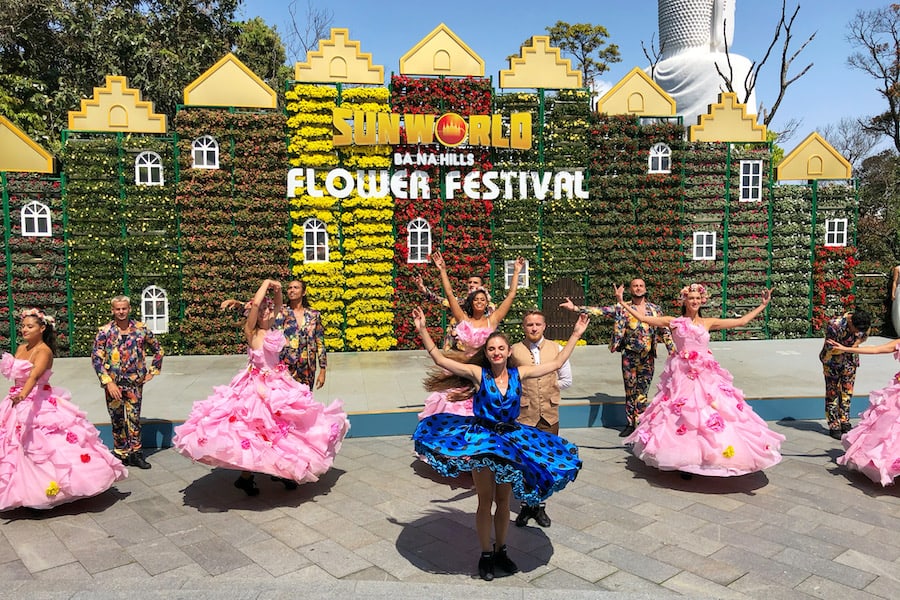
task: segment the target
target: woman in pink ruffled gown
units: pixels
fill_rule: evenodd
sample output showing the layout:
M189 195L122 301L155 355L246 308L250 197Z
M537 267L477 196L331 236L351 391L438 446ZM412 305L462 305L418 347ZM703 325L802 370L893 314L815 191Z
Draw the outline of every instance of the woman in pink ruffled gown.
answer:
M98 431L72 401L68 391L49 384L56 345L53 319L37 309L27 309L21 313L21 333L24 343L18 347L15 356L4 353L0 362L0 372L15 383L0 405L0 510L24 507L43 509L102 493L115 482L127 477L127 471L100 440Z
M244 326L249 356L248 367L236 375L228 386L218 386L206 400L195 403L187 422L175 428L174 446L181 453L203 464L243 470L234 485L253 497L260 492L251 471L267 473L280 480L287 489L295 489L298 483L315 481L330 468L350 425L340 400L336 400L326 407L314 400L308 387L295 381L278 357L286 339L280 329L270 329L282 305L281 283L265 279L250 304ZM266 295L270 288L274 293L274 304Z
M513 276L508 294L494 312L486 313L490 302L487 292L482 288L470 292L461 307L453 293L443 257L440 252L434 252L431 256L440 273L442 287L448 302L451 314L458 324L454 330L460 346L447 355L462 363L480 348L509 311L514 300L518 285L519 274L524 266L524 259L520 257L516 261ZM458 399L444 391L431 393L426 399L423 411L418 414L419 421L434 414L449 413L464 416L473 416L472 398Z
M870 392L870 405L862 414L858 425L842 436L842 444L846 453L837 459L838 463L851 469L860 471L874 482L885 486L892 485L896 476L900 473L900 373L896 373L890 386ZM880 354L893 353L895 359L900 360L900 339L876 346L847 347L831 340L827 342L840 351L860 354Z
M689 473L714 476L735 476L755 472L777 464L781 460L780 445L785 436L772 431L745 401L742 391L734 387L732 375L718 364L709 349L709 332L743 326L763 312L771 297L769 289L764 291L760 305L739 318L706 318L701 315L701 307L709 299L705 287L700 284L692 284L682 289L682 317L650 317L632 310L622 299L622 287L616 287L616 299L636 318L653 326L670 328L677 352L670 354L660 380L657 393L640 419L636 431L624 440L636 456L647 464L662 470L677 470L690 477Z

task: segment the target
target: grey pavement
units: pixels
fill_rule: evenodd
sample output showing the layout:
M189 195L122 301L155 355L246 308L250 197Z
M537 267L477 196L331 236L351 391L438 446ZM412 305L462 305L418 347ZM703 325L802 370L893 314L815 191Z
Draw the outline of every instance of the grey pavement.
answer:
M21 509L0 514L0 598L394 598L772 598L894 598L900 581L900 499L895 487L883 488L835 464L841 445L824 434L821 420L801 418L769 422L773 429L786 435L782 462L764 472L733 478L681 477L644 466L623 448L616 429L598 426L566 428L560 433L578 445L585 465L577 480L551 498L546 509L554 523L548 528L510 526L508 545L522 572L486 583L475 577L478 550L474 528L475 495L470 476L444 480L414 458L408 435L347 438L332 470L319 481L290 491L260 475L261 496L249 498L231 485L237 473L196 464L168 448L149 452L152 470L129 469L129 477L102 495L46 511ZM816 339L787 341L715 343L712 350L749 396L779 406L780 398L822 396ZM320 401L343 395L349 411L410 411L421 403L422 351L332 356L328 386L316 394ZM244 362L241 357L169 357L165 374L147 386L148 407L189 410L176 395L204 398L213 384L225 383ZM569 392L569 403L617 402L621 385L616 356L601 347L575 351L576 386ZM860 370L859 393L885 385L898 367L889 356L866 357ZM57 361L55 383L97 395L96 379L70 385L70 372Z

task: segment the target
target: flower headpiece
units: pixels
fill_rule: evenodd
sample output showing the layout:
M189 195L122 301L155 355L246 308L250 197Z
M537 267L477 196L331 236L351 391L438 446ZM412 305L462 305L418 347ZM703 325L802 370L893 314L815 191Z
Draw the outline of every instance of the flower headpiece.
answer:
M488 304L492 303L491 302L491 296L487 289L483 286L479 286L479 287L474 288L471 293L478 292L482 292L485 294Z
M21 311L18 318L21 320L27 317L34 317L43 324L52 327L55 325L55 319L51 316L36 308L28 308Z
M683 304L686 300L689 293L699 293L701 297L701 302L705 304L710 299L707 289L704 285L697 283L693 283L682 288L680 292L680 299Z
M273 309L274 307L274 303L272 299L268 297L265 297L262 302L260 306L260 311L266 308ZM250 312L252 308L252 301L248 301L244 304L243 311L243 315L245 318L248 317Z

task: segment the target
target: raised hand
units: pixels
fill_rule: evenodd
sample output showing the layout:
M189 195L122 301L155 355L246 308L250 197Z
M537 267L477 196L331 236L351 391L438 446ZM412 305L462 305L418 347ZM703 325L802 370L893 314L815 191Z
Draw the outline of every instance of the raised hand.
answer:
M440 251L436 251L431 254L431 258L436 267L441 271L446 271L446 265L441 252Z
M583 335L587 328L590 322L590 318L586 313L581 313L578 318L573 329L573 333L577 334L579 338Z
M565 302L559 304L560 307L565 308L568 310L572 311L576 311L576 306L571 300L569 297L565 297Z
M420 307L416 307L412 309L413 322L418 332L426 328L426 321L424 313Z
M412 277L418 288L423 294L426 290L421 274L417 274Z
M624 284L620 285L614 285L614 292L617 302L624 303L623 297L624 293Z

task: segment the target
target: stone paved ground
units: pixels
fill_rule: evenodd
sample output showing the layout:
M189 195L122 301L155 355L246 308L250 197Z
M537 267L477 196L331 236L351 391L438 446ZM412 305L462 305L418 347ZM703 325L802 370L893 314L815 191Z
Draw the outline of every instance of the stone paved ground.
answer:
M794 421L771 425L786 436L783 462L763 473L724 479L696 477L689 481L647 467L625 452L614 429L567 429L561 433L580 446L585 466L578 480L549 500L550 529L511 527L508 543L522 572L487 583L472 576L478 558L473 516L476 501L470 479L442 480L414 459L407 436L347 439L332 471L320 481L291 492L259 475L261 495L251 499L232 486L236 473L195 464L167 448L151 455L152 470L131 469L129 478L101 496L44 512L20 510L0 514L0 598L294 598L300 596L328 598L649 598L840 598L896 598L900 579L900 500L894 488L883 489L835 464L840 445L822 432L822 423Z

